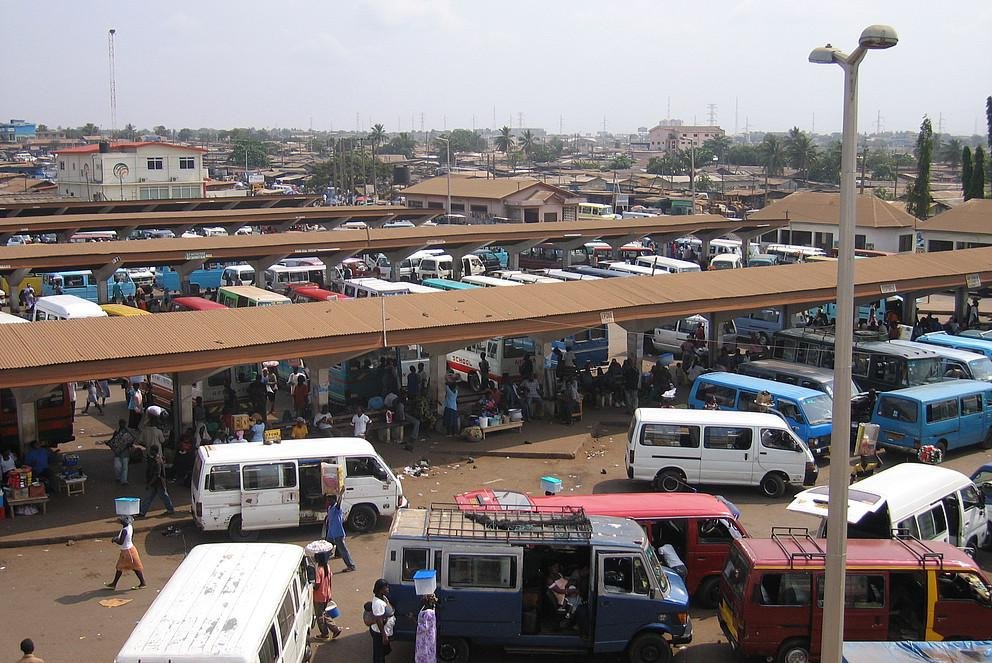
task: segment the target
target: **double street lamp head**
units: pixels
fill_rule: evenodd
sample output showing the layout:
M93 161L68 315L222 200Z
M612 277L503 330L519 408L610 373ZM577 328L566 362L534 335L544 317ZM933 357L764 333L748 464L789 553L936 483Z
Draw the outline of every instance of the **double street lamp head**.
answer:
M846 62L854 56L860 60L866 50L879 50L894 47L898 42L898 37L895 30L891 26L876 24L864 29L859 39L859 47L851 56L829 44L823 47L814 48L808 59L810 63L826 64Z

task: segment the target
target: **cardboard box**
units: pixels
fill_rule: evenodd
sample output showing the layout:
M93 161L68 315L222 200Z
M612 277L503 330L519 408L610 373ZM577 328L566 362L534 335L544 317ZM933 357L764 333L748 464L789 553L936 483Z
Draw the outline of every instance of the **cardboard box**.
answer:
M263 442L269 444L281 441L281 429L276 428L274 429L268 429L264 431L263 436Z
M28 496L32 498L41 497L45 497L46 493L45 486L41 484L33 484L27 488Z
M247 414L235 414L233 417L233 423L235 431L239 430L244 431L248 430L251 426L251 416Z

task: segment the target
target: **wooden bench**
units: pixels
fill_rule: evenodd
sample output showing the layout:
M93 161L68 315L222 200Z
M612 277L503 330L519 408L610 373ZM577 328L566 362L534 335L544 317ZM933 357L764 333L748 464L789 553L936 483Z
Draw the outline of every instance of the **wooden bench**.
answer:
M84 475L70 479L65 479L60 476L57 477L57 482L59 491L68 496L85 494L85 486L88 477Z
M490 433L516 429L521 429L523 425L523 420L519 421L512 421L505 423L498 424L485 427L480 427L482 438L485 439L486 435Z
M50 498L47 495L42 497L30 497L17 499L9 497L6 498L6 502L10 507L9 511L11 520L13 520L15 516L15 507L27 505L40 505L42 514L47 514L47 504Z

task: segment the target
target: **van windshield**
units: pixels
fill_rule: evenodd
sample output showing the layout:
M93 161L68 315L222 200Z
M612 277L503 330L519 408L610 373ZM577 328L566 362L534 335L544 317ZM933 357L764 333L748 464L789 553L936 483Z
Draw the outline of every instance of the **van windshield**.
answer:
M668 579L663 569L662 563L659 559L655 551L649 543L645 540L644 550L648 563L656 577L659 586L663 595L667 595L670 587Z
M817 396L811 397L803 401L803 408L810 424L829 423L832 419L832 408L833 402L831 397L825 393Z
M982 357L982 358L974 360L968 363L972 375L972 379L979 380L992 380L992 361L987 357Z

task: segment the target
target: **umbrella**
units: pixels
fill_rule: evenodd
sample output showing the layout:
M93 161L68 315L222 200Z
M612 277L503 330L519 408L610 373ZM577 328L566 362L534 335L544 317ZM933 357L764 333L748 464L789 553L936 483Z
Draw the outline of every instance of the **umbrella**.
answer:
M324 553L333 554L335 548L334 544L322 539L313 541L305 546L305 551L309 556L313 557L320 553Z

